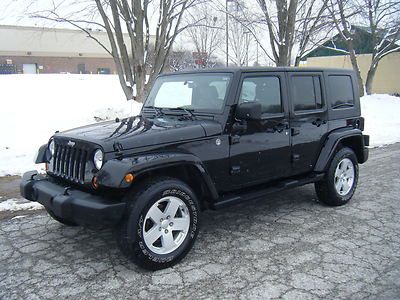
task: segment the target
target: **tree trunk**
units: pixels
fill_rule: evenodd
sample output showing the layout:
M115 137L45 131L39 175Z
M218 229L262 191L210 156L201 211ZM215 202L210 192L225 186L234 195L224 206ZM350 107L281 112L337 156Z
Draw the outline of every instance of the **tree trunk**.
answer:
M299 67L301 61L301 57L300 56L296 56L294 65L295 67Z
M359 93L360 97L364 96L364 89L363 82L358 64L356 56L352 43L352 41L351 40L348 44L350 56L350 58L353 69L356 73L357 78L358 82Z
M135 70L136 78L135 77L136 87L136 101L143 103L147 96L146 89L146 75L145 68L141 66L134 66Z
M372 63L369 70L367 74L366 83L366 92L369 96L370 95L372 94L372 86L374 77L376 73L377 67L377 63L376 65Z

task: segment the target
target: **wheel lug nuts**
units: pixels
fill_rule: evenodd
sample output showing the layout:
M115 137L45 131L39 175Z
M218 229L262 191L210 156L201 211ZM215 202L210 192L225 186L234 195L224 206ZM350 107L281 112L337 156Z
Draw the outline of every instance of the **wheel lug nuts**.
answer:
M169 225L170 226L172 227L174 225L173 222L170 222Z
M166 228L165 231L166 235L168 232L168 230Z
M170 216L167 216L167 219L170 219Z
M163 218L161 218L160 221L161 223L163 220Z
M163 230L161 229L163 228L159 227L159 231Z

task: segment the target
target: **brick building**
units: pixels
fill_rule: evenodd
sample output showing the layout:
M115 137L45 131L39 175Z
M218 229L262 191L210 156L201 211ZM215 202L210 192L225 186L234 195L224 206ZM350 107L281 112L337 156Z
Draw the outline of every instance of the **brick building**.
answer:
M21 73L29 74L36 73L60 73L113 74L116 72L115 65L111 56L99 45L85 33L79 30L66 29L0 25L0 74ZM108 38L106 32L98 31L91 31L91 34L109 48ZM124 35L128 40L128 34Z

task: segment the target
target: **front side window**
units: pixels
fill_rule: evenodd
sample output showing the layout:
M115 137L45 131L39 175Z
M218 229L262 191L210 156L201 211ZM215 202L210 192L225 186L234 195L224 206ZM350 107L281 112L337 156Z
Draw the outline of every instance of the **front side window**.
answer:
M145 104L145 107L152 106L162 108L182 108L201 111L212 112L221 112L225 102L226 95L231 78L231 74L224 74L183 74L159 77L156 81Z
M262 107L262 113L267 114L282 113L281 93L280 82L279 77L273 76L267 76L265 77L248 77L243 80L239 103L252 102L257 102L261 103Z
M293 94L294 110L297 111L304 111L320 109L323 107L322 99L321 86L320 80L319 76L302 75L292 77Z

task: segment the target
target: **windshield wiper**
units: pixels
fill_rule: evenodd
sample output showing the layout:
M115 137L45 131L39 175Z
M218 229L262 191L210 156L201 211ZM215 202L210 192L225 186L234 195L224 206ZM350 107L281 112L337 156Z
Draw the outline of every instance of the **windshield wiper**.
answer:
M191 118L196 119L196 115L193 113L193 109L185 108L181 106L180 107L176 107L173 109L175 109L183 111L191 117Z
M196 119L196 115L194 114L192 109L188 109L183 107L178 107L174 108L170 108L170 110L177 110L182 111L186 113L188 115L193 119Z
M156 117L164 115L163 110L162 112L162 108L153 106L146 106L143 108L147 108L155 110L156 114Z
M332 106L332 109L336 109L342 107L353 107L354 105L355 104L347 103L343 103L339 104Z

